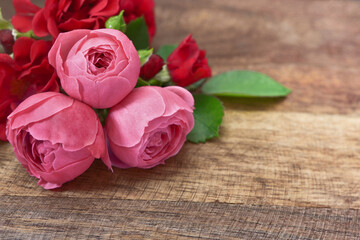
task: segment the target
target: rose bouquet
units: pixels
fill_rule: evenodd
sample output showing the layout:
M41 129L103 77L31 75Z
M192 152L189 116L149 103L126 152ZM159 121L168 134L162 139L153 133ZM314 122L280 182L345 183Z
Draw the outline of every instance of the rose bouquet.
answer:
M13 147L16 157L31 175L39 179L38 184L46 189L56 188L80 175L87 170L95 158L100 158L111 171L112 167L127 168L153 168L179 152L186 140L196 143L203 142L217 136L224 112L224 108L217 96L250 97L284 97L291 91L264 74L248 71L232 71L212 77L205 50L201 50L190 34L178 45L164 45L155 52L151 45L156 30L153 0L46 0L43 8L36 6L29 0L12 0L17 14L9 22L0 17L0 40L3 51L0 55L0 140L8 140Z

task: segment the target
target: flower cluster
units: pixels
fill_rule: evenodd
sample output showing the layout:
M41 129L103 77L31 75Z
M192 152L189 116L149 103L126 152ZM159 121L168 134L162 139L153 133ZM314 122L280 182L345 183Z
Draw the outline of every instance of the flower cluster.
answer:
M146 25L150 43L155 33L154 8L153 0L63 1L47 0L43 9L26 0L14 0L16 15L11 19L17 36L11 34L14 30L6 29L1 30L1 42L6 53L0 54L1 88L1 119L1 140L7 140L12 144L16 157L31 175L39 179L38 184L47 189L56 188L82 174L96 158L101 158L109 170L113 166L123 168L135 167L144 168L152 168L178 153L194 125L194 99L191 93L181 86L186 86L212 74L203 51L199 49L195 41L189 36L165 59L149 50L137 50L127 35L119 30L104 28L107 21L114 21L114 17L121 13L121 18L115 21L123 21L125 25L141 17ZM39 38L51 35L53 41L46 41Z
M4 53L0 53L0 140L9 141L17 158L30 175L39 179L38 184L47 190L57 188L79 176L90 167L95 158L100 158L107 167L129 168L136 167L145 169L155 167L179 152L186 140L197 143L202 142L217 136L224 112L222 104L214 95L267 97L286 96L291 91L265 75L248 71L234 71L213 77L206 55L190 34L178 45L164 45L156 53L151 46L156 29L153 0L46 0L43 8L38 7L29 0L13 0L16 13L9 22L0 17L0 44Z

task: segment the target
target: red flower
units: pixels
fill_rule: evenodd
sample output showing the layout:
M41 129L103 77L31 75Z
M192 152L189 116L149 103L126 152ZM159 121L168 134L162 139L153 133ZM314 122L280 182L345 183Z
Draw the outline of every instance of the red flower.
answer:
M45 5L42 9L35 5L29 0L12 0L17 14L12 18L12 23L16 29L22 32L30 31L31 27L36 35L42 37L52 35L55 39L60 32L65 32L77 29L89 29L93 30L103 28L107 19L112 16L119 14L120 10L125 10L124 16L126 24L138 17L144 16L146 22L149 30L150 40L155 33L154 0L60 0L46 0Z
M55 70L49 65L47 55L52 43L41 40L35 40L30 38L22 37L16 41L13 48L14 56L14 61L6 54L0 54L0 81L0 140L6 141L5 130L6 118L24 99L34 94L47 91L59 91L59 87L57 81L57 76Z
M167 66L171 77L174 82L178 85L184 87L192 84L204 78L211 77L211 69L208 64L207 58L205 56L206 52L204 50L200 50L196 42L192 39L192 35L188 35L180 44L167 59Z
M164 64L164 60L159 55L153 54L152 54L148 61L141 67L140 76L141 78L145 80L149 80L151 79L157 74L161 71Z
M120 10L124 10L124 17L125 21L127 24L131 21L139 17L144 16L145 21L148 27L149 36L150 38L150 42L151 42L154 35L155 35L156 29L155 18L154 9L154 5L155 5L153 0L120 0Z

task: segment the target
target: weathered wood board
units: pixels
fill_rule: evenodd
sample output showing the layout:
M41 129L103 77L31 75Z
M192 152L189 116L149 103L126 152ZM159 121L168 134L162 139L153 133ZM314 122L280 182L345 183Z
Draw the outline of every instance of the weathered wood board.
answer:
M0 237L10 239L59 239L63 238L96 239L192 239L360 239L360 31L360 1L352 0L339 1L323 0L255 0L251 1L229 0L225 1L211 0L156 0L158 32L154 42L155 48L165 43L179 43L188 33L192 33L201 47L207 50L208 57L215 74L234 69L247 69L264 72L292 89L293 93L287 99L245 99L223 98L226 111L220 137L205 144L186 144L178 156L168 160L167 164L150 170L131 169L108 172L101 162L96 161L84 175L54 191L46 191L37 186L35 178L30 177L16 160L9 144L0 144ZM1 0L0 7L9 9L10 1Z

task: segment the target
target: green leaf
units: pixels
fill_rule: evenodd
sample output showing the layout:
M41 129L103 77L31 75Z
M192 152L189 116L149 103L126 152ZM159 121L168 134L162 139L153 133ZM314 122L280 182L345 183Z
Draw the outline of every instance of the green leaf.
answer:
M214 95L221 96L244 97L283 97L288 95L292 91L285 87L268 76L264 74L256 72L248 71L232 71L221 74L210 79L203 85L202 90L204 93Z
M11 31L12 27L12 26L10 22L4 19L2 13L2 12L0 7L0 30L5 29L10 29Z
M139 78L137 83L135 87L135 88L143 86L148 86L151 84L147 82L140 78Z
M141 66L145 64L153 53L153 49L148 49L150 50L138 50L138 54L140 59L141 65Z
M138 49L147 49L149 46L149 41L148 28L145 22L144 17L142 17L134 20L130 22L127 26L126 34L130 40L132 40L133 43L137 50Z
M105 22L105 27L109 29L114 29L118 30L122 32L126 32L127 26L123 17L124 11L125 10L122 10L119 15L111 17Z
M192 92L190 91L194 91L201 87L203 83L204 83L206 79L204 79L206 78L202 79L186 87L185 87L188 91Z
M165 60L167 60L167 59L170 55L178 46L179 45L163 45L157 52L156 54L160 56Z
M224 109L221 102L215 97L202 94L194 94L195 104L194 117L195 121L195 125L192 131L188 134L187 139L188 140L195 143L204 142L209 139L216 137L220 134L218 132L220 126L222 122L222 119L224 115Z

